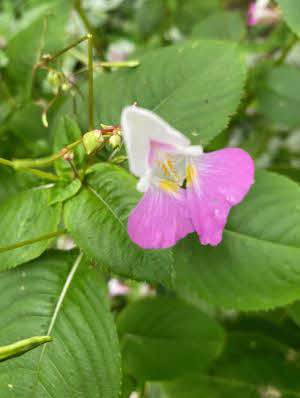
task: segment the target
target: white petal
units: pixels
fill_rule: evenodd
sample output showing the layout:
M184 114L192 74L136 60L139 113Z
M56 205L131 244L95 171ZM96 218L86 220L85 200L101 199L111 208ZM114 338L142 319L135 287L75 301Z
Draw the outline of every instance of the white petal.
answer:
M121 126L129 161L129 167L133 174L140 177L149 169L148 160L148 156L150 149L150 141L153 140L168 144L183 146L188 146L190 143L189 139L172 127L153 112L136 106L128 106L122 111L121 120Z

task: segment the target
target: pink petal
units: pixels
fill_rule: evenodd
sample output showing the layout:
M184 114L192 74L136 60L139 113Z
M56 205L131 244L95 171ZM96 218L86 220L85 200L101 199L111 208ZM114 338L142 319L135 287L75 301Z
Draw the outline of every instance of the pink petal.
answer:
M195 175L192 180L191 184L187 184L187 201L193 223L202 244L216 245L220 243L224 227L231 207L242 201L254 180L254 163L251 157L243 150L236 148L229 148L202 155L192 159L195 169Z
M249 26L253 26L257 24L258 22L258 18L256 16L256 10L257 6L255 2L250 4L248 10L247 23Z
M175 193L168 193L162 190L152 186L144 195L140 201L130 214L128 220L128 232L131 239L139 246L145 249L162 249L174 246L177 240L181 239L189 233L194 231L191 221L189 217L189 212L186 206L186 190L180 189Z

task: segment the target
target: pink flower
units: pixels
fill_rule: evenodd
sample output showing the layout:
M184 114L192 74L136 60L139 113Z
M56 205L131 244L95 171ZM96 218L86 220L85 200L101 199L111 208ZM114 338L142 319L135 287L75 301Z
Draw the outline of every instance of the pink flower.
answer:
M130 291L129 287L124 284L117 279L113 278L109 280L108 285L108 289L110 297L129 295Z
M192 232L196 231L202 244L218 245L222 239L222 234L231 207L242 201L254 180L254 165L250 156L243 150L236 148L228 148L210 153L204 154L201 146L191 146L189 139L173 128L151 111L134 106L123 109L121 123L131 171L140 178L136 188L144 194L140 201L130 214L128 220L128 233L132 240L138 245L146 249L159 249L172 247L180 239ZM186 188L182 187L186 181Z
M269 7L270 0L255 0L257 1L251 3L249 6L248 10L247 23L249 26L253 26L261 22L262 21L273 22L278 19L279 15L278 9L276 8L273 9Z

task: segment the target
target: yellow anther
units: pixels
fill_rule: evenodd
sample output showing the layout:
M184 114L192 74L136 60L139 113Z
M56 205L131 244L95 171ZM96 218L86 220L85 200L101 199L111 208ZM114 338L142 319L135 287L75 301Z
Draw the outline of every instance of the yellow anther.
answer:
M159 165L163 171L166 176L169 177L173 177L177 182L179 179L179 178L173 165L171 161L167 159L163 162L159 161Z
M159 184L160 188L166 192L171 193L177 193L179 189L179 186L175 183L171 181L167 180L161 180Z
M187 186L191 186L193 182L197 175L197 170L195 166L190 164L186 167L186 184Z

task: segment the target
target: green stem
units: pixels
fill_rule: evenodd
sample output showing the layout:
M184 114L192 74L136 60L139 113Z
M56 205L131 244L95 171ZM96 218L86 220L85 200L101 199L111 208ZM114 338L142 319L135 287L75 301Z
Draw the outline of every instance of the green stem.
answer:
M52 62L58 58L60 56L72 48L76 46L82 42L89 39L88 38L89 35L85 35L76 41L67 46L57 53L55 55L47 57L47 58L42 60L41 62L36 65L35 69L42 67L46 65L50 62Z
M27 173L36 175L44 179L46 179L52 181L58 181L62 179L54 174L31 168L25 168L21 170ZM0 158L0 163L13 168L16 169L14 162L3 158Z
M124 67L135 67L139 65L140 63L140 61L136 60L130 60L128 61L124 61L106 62L101 62L100 61L99 66L104 67L110 67L108 68L115 67L119 68Z
M276 66L279 66L284 62L288 55L290 51L298 41L299 40L298 36L294 34L291 39L287 46L283 49L281 55L277 60L275 63Z
M25 168L21 171L28 173L38 176L38 177L52 181L61 181L62 179L63 178L59 177L58 176L48 172L46 172L39 170L31 168Z
M26 169L32 167L42 167L47 166L52 163L58 159L63 157L67 152L75 147L79 144L82 143L82 139L80 139L68 145L62 150L57 153L47 157L36 159L16 159L12 161L7 161L6 159L2 159L2 163L0 160L0 163L6 164L17 169ZM4 163L3 161L7 162L9 163Z
M102 42L97 35L94 28L87 17L81 5L81 1L79 0L74 0L74 7L75 9L82 21L85 26L86 30L91 33L94 37L95 39L93 44L94 44L96 49L98 53L101 57L104 57L104 53L103 44Z
M66 234L67 230L65 229L63 230L62 230L50 233L46 235L40 236L40 237L29 240L24 241L14 244L6 246L7 247L0 248L0 253L8 251L15 249L33 244L41 241L50 239L54 237L60 236Z
M93 36L90 34L88 34L88 107L89 127L89 131L92 131L94 128L94 108L93 87Z

